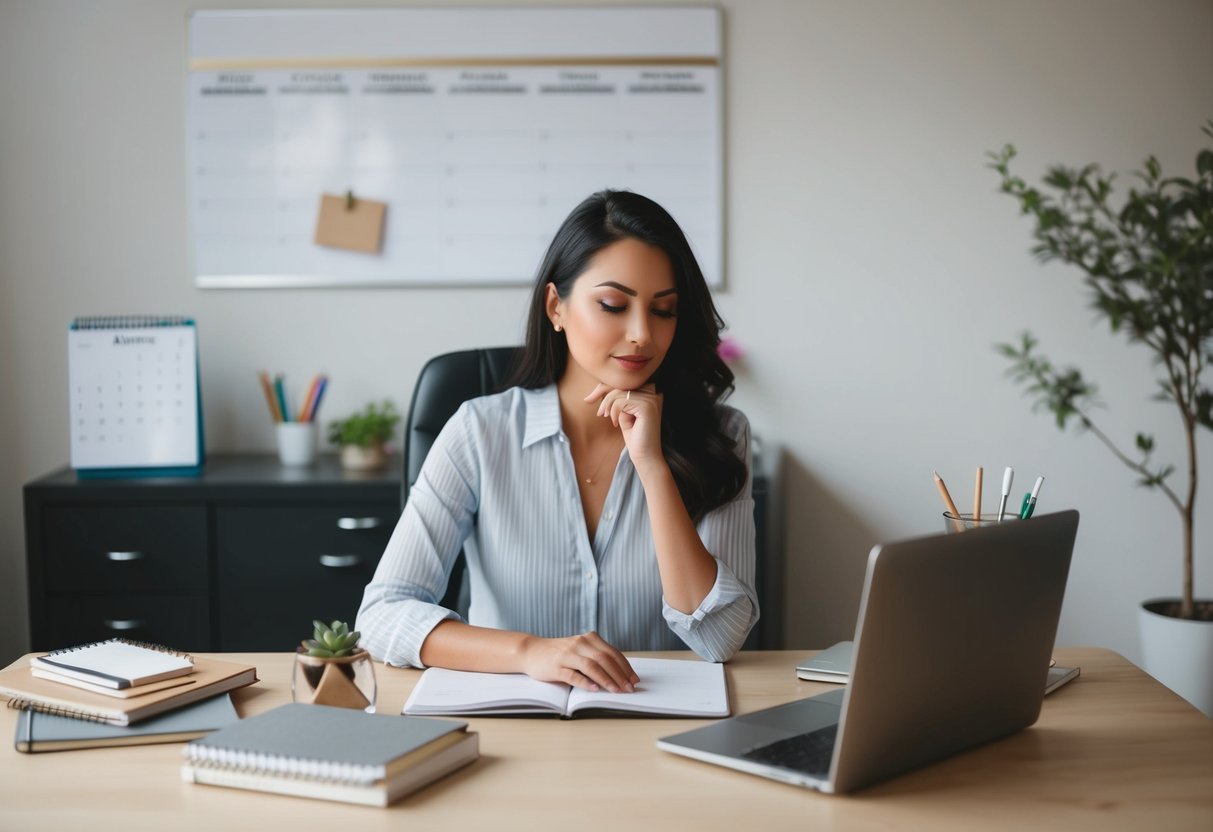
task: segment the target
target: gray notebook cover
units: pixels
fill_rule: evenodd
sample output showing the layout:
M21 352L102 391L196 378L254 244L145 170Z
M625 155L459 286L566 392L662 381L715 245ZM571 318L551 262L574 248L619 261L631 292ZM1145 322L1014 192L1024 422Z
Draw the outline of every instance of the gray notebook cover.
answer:
M56 745L73 744L76 748L113 746L129 744L152 743L155 736L212 731L237 722L239 718L229 694L222 694L148 719L131 726L119 726L58 715L24 710L19 714L14 739L14 746L20 751L34 752L59 750Z
M392 761L453 731L465 729L467 722L452 720L369 714L359 710L298 703L291 703L243 720L189 744L187 752L191 759L232 751L247 751L294 760L314 760L334 764L350 764L360 766L386 766Z
M804 661L796 668L798 672L809 674L824 674L830 677L837 677L839 681L846 682L849 678L853 655L854 641L847 640L839 642L811 657Z

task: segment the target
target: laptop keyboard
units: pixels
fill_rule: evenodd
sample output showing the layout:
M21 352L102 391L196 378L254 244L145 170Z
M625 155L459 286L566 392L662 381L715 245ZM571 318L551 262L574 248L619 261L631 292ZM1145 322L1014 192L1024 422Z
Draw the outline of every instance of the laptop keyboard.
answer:
M834 724L824 728L782 739L766 745L757 747L743 753L744 758L757 762L794 770L813 775L827 776L829 770L836 738L838 725Z

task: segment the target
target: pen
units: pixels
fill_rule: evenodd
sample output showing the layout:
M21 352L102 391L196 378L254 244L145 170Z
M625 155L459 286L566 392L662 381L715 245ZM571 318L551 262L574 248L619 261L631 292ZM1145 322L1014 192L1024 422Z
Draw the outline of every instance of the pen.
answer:
M983 467L976 468L973 516L974 525L979 525L981 517L982 483L983 485Z
M1023 505L1021 509L1021 519L1027 519L1031 517L1034 511L1040 489L1043 482L1043 476L1038 476L1030 493L1025 493Z
M933 470L933 477L938 490L953 518L953 524L957 531L963 531L964 527L960 519L960 514L948 491L944 482L937 472Z
M1002 522L1006 512L1006 506L1012 485L1014 474L1013 468L1009 466L1005 469L1002 483L1001 496L998 518L998 522Z

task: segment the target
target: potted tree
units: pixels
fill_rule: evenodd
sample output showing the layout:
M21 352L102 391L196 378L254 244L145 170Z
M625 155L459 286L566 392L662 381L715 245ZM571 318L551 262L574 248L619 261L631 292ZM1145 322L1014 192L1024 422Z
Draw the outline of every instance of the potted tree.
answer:
M343 468L354 470L375 470L383 468L387 460L386 444L393 436L401 417L391 401L386 399L380 404L372 402L362 410L344 419L335 420L329 424L328 440L341 446L341 463Z
M1213 357L1213 149L1205 147L1197 153L1194 178L1164 177L1159 162L1151 155L1136 175L1139 181L1117 205L1113 205L1113 174L1105 175L1095 163L1078 169L1054 165L1043 179L1043 190L1031 186L1009 169L1016 150L1009 144L1001 152L988 154L1001 180L1001 191L1014 197L1035 223L1033 252L1043 261L1058 260L1081 269L1097 312L1115 332L1150 351L1160 371L1156 398L1173 403L1180 415L1187 447L1186 485L1173 482L1174 466L1153 464L1154 437L1138 432L1133 451L1127 451L1097 425L1091 415L1098 389L1073 367L1060 368L1036 351L1037 341L1027 332L1018 344L999 344L1000 351L1013 362L1009 373L1053 415L1060 430L1072 420L1097 438L1136 475L1140 485L1157 490L1176 508L1182 528L1182 588L1179 597L1144 601L1139 616L1145 669L1213 717L1213 600L1194 599L1195 510L1198 479L1197 435L1200 428L1213 429L1213 395L1204 378ZM1212 120L1202 130L1213 141Z

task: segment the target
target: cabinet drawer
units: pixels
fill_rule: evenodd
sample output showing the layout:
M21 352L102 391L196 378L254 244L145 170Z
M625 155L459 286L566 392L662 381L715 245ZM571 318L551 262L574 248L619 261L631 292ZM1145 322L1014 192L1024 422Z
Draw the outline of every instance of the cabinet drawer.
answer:
M216 520L216 535L219 581L224 590L253 588L278 592L330 586L365 586L386 546L399 510L393 503L373 507L358 506L232 507L219 508Z
M200 651L212 649L209 603L207 596L114 595L105 597L87 596L53 596L47 602L47 637L50 645L35 645L35 649L49 649L119 637L162 644L178 649Z
M205 591L208 583L207 536L207 511L204 506L138 507L77 506L73 507L48 507L41 513L45 543L46 585L49 591L71 592L88 591L146 592Z
M399 509L396 503L373 506L226 507L218 509L216 523L219 594L220 649L226 651L292 651L302 639L309 637L313 619L342 619L352 625L365 588L390 537Z
M228 652L272 652L293 651L303 639L311 637L313 619L326 621L343 620L353 627L364 589L364 582L343 582L298 589L283 593L271 593L244 589L224 590L220 604L220 632L219 649Z

